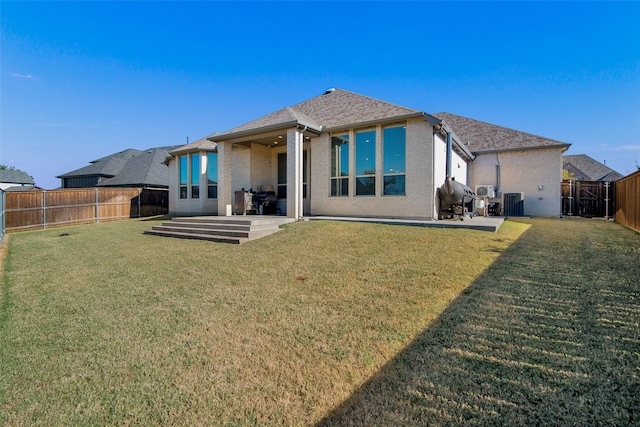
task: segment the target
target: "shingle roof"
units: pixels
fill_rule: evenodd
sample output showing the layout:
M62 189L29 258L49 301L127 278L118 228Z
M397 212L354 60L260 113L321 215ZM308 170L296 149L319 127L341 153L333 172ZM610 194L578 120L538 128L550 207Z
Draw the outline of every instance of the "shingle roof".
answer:
M27 173L23 171L19 170L0 170L0 182L4 183L27 184L34 184L33 178Z
M359 125L365 125L383 121L425 115L421 111L408 108L340 89L331 89L323 94L289 107L284 108L224 132L211 135L209 139L216 141L243 134L250 134L295 124L301 124L318 131L352 127Z
M90 165L59 176L57 178L66 178L90 176L99 176L109 178L102 181L98 186L153 186L168 187L169 181L168 168L162 163L174 147L158 147L145 150L129 149L92 161Z
M475 153L499 151L517 150L548 147L569 147L570 144L563 142L527 133L480 121L444 112L433 115L436 117L445 121L469 148L471 152Z
M170 151L169 154L173 155L185 152L203 150L207 151L208 150L212 151L217 147L217 143L211 141L206 138L202 138L183 146L178 147Z
M580 154L576 155L567 155L563 156L563 168L572 171L572 172L576 170L582 175L580 178L590 181L613 180L617 180L623 177L623 175L588 156L589 155Z

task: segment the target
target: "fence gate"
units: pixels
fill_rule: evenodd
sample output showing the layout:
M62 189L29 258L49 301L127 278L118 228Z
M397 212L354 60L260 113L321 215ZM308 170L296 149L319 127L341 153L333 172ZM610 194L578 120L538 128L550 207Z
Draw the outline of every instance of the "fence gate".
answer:
M565 180L562 184L562 214L568 216L599 217L607 218L612 217L614 213L615 187L615 182L601 181L585 181Z

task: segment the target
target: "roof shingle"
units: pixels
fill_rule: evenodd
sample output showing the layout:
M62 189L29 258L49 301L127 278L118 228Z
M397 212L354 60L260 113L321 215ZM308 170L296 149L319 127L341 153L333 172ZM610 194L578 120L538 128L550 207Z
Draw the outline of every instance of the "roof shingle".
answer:
M364 124L423 115L421 111L408 108L340 89L331 89L323 94L289 107L284 108L224 132L214 134L208 137L212 140L217 141L239 134L257 132L280 126L285 126L296 123L308 126L318 131L345 128Z
M433 115L436 117L445 121L469 148L471 152L476 153L550 147L569 147L571 144L555 140L476 120L444 112Z

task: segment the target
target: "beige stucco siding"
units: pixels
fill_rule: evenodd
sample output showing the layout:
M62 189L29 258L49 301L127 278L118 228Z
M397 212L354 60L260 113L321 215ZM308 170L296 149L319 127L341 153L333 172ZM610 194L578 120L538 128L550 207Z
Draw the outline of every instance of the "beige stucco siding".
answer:
M431 218L433 214L432 209L432 166L433 153L432 144L433 138L431 126L422 120L408 121L406 127L406 196L382 196L382 156L381 125L377 126L376 149L376 196L355 196L354 160L354 137L351 138L350 149L350 189L348 197L330 197L330 158L331 135L324 133L310 143L312 163L311 172L311 215L332 215L341 216ZM352 136L355 130L350 129Z
M546 148L496 153L477 154L475 160L469 165L469 177L470 187L475 190L475 185L497 185L496 165L500 164L500 193L524 193L524 212L525 216L550 217L559 217L561 213L562 152L563 148ZM502 202L498 199L494 200Z

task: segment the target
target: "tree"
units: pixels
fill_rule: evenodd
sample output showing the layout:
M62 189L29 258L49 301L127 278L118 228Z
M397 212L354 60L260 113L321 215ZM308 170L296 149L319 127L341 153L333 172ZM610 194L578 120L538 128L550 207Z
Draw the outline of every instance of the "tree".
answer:
M8 166L3 164L0 164L0 170L4 170L13 171L17 170L16 168L12 166Z
M576 179L575 175L571 172L565 169L563 169L562 178L564 180L576 180Z

